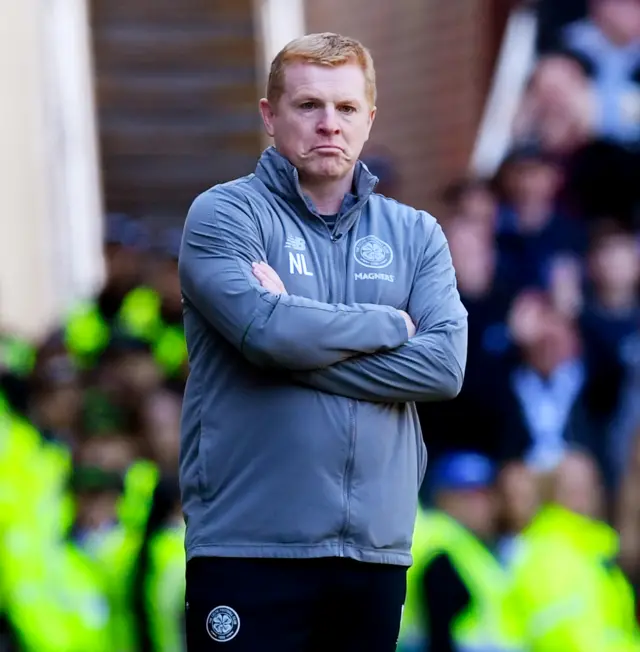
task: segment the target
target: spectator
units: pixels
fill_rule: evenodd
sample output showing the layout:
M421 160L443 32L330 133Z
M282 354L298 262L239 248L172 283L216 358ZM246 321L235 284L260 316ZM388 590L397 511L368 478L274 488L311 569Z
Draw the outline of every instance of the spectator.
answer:
M107 281L97 300L102 313L108 321L113 319L117 313L126 294L139 285L142 281L145 269L150 242L149 234L141 222L119 213L109 213L106 218L106 224L104 250L106 265L106 275Z
M184 524L177 478L167 476L160 480L154 492L149 516L135 563L132 582L132 604L135 617L138 651L179 652L186 646L184 611L185 575Z
M41 369L41 377L32 379L27 415L43 434L49 438L61 441L70 446L74 445L76 433L76 426L82 401L83 389L81 380L69 364L65 356L57 356L50 359Z
M507 462L500 470L496 482L497 494L500 504L499 508L498 529L499 534L496 547L499 559L506 565L510 564L518 548L518 537L532 520L539 508L541 499L538 475L524 461L517 459Z
M556 199L562 183L562 172L555 160L536 147L524 146L515 149L507 156L497 173L495 183L498 190L500 201L498 217L498 244L502 270L514 283L517 289L534 287L549 288L554 264L559 257L579 256L584 252L586 236L583 225L579 221L566 217Z
M445 230L449 223L458 219L476 226L486 232L487 236L492 236L496 230L497 218L497 199L489 182L485 180L473 178L467 178L458 180L447 187L444 192L442 198L446 210L444 216Z
M134 460L139 457L135 444L135 439L126 432L111 431L111 432L95 433L85 438L78 447L76 458L82 467L98 468L103 471L123 476Z
M630 375L640 318L640 306L638 292L640 280L640 256L634 236L614 226L595 234L589 257L589 282L586 303L580 318L580 323L591 367L594 371L594 382L592 386L591 406L605 419L611 419L607 449L609 453L609 465L616 480L620 475L625 454L628 450L628 436L618 418L623 384Z
M635 459L633 452L634 448L634 442L640 432L640 402L638 398L640 394L640 332L636 331L635 335L628 340L625 352L625 360L627 364L625 377L620 392L620 403L617 418L613 427L613 434L611 446L615 469L619 475L626 471L629 459Z
M167 474L173 474L178 467L181 410L182 402L181 395L167 388L162 388L149 395L143 405L143 418L150 457L156 462L161 471Z
M163 372L183 383L186 364L186 347L182 325L181 298L177 280L177 255L181 232L171 228L165 233L161 248L162 253L145 284L141 284L139 251L128 241L131 224L127 221L125 231L125 244L107 244L108 275L105 287L96 300L82 303L72 310L63 327L63 340L79 366L86 369L93 367L111 344L123 340L136 341L150 350ZM144 246L149 246L145 239Z
M629 444L624 469L624 473L619 492L616 493L617 502L613 522L620 533L620 554L619 558L621 566L635 586L637 596L640 589L640 502L638 498L640 494L640 421Z
M560 254L554 258L550 268L549 288L548 292L552 305L560 313L570 319L576 319L583 307L584 298L583 294L584 272L582 259L574 255L568 254Z
M468 313L468 348L465 383L459 396L447 403L418 403L418 410L427 442L430 459L433 463L442 453L460 448L472 447L490 456L496 455L498 451L497 433L500 421L501 401L510 345L506 323L506 316L510 298L509 288L503 276L497 274L497 255L494 242L483 228L461 216L451 223L448 230L449 245L456 270L459 293Z
M513 126L514 140L519 143L535 143L546 153L565 159L570 157L577 149L589 141L595 133L596 115L596 107L594 95L583 63L575 57L567 54L556 53L543 56L536 66L527 88Z
M640 282L640 254L634 234L621 229L614 224L594 234L588 260L589 276L590 285L585 308L585 320L593 320L595 329L600 331L608 342L610 351L614 352L616 345L623 347L626 339L637 327L640 322L640 306L638 293ZM615 352L614 357L620 357L619 352Z
M90 550L95 543L100 541L105 531L115 526L117 522L116 506L120 494L123 489L122 476L115 472L107 471L100 467L84 466L76 466L70 478L70 487L74 496L75 507L74 511L75 515L71 533L71 538L78 547Z
M543 501L550 502L561 506L573 513L592 519L600 520L606 518L606 497L604 484L595 458L579 448L571 447L555 470L544 478L543 485Z
M589 16L562 29L559 46L576 53L586 61L590 71L596 98L596 115L595 131L597 135L625 143L636 143L640 137L640 2L636 0L591 0L589 4Z
M149 344L139 339L131 337L122 337L114 340L101 356L100 363L94 370L93 376L97 384L102 385L105 390L121 398L122 402L129 402L136 404L141 397L145 396L161 386L163 379L162 370L151 355Z
M183 315L182 296L178 276L178 257L182 235L182 229L173 228L165 231L154 271L153 280L150 285L156 293L158 300L157 324L154 331L147 335L155 361L163 373L164 378L169 381L177 391L183 392L188 370L188 358L183 323Z
M490 550L497 533L497 504L494 490L495 468L488 458L466 451L444 456L434 464L432 486L434 494L434 509L418 513L413 547L414 563L408 574L407 598L400 640L400 651L405 652L452 652L463 649L485 649L495 651L519 649L512 630L506 603L507 577Z
M556 310L544 294L526 293L519 296L513 304L509 317L510 331L519 352L520 362L511 373L507 392L504 398L503 453L507 459L522 456L533 469L539 472L551 470L561 461L571 444L580 444L592 450L604 467L605 463L603 426L596 417L588 400L591 380L581 337L574 323Z
M619 542L616 532L601 520L603 513L602 487L595 462L587 455L571 451L563 460L549 480L545 503L518 539L516 552L509 567L512 578L508 598L512 612L519 621L526 649L536 652L552 650L636 650L640 639L634 612L634 600L630 586L616 563Z
M637 180L640 167L637 149L626 147L607 137L607 132L601 128L598 92L589 77L592 68L584 56L565 49L544 55L536 64L513 125L513 137L517 145L535 144L546 155L552 157L562 167L565 177L561 195L566 209L579 214L584 218L613 216L629 221L640 196ZM608 99L613 91L608 89L605 95ZM595 0L604 3L609 0Z

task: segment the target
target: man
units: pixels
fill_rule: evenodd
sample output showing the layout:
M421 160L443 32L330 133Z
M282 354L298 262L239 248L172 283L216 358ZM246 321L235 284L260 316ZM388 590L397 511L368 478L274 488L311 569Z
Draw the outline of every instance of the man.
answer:
M413 540L414 563L408 575L408 590L402 625L400 651L405 652L453 652L464 650L490 650L494 652L513 652L518 649L516 630L506 604L507 577L491 550L496 534L497 520L496 497L494 489L495 466L486 456L470 451L446 453L437 460L431 473L430 481L435 508L419 512Z
M375 117L375 75L370 54L359 42L334 34L316 34L294 40L272 62L266 98L259 103L264 123L276 146L265 150L254 174L210 189L194 201L187 218L179 264L190 366L183 410L180 474L183 506L187 523L187 635L189 651L215 649L220 641L230 650L296 652L315 650L386 652L396 648L418 493L427 462L414 401L451 399L461 390L466 354L466 313L458 297L450 255L443 233L432 216L372 193L377 179L357 160Z
M596 460L588 453L573 447L552 472L541 478L542 504L515 541L508 568L510 577L508 599L529 652L545 652L557 650L576 652L599 650L606 652L638 652L640 648L640 630L638 626L633 589L618 564L620 535L603 520L606 511L604 486Z

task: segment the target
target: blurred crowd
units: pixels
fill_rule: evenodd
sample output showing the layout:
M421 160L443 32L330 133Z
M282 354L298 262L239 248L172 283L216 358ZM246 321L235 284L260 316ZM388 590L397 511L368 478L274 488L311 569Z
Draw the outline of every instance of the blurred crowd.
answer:
M622 489L637 473L640 418L640 107L640 4L635 0L593 0L591 15L560 30L554 47L542 53L531 76L514 125L512 146L493 178L463 178L443 192L447 211L441 218L449 240L461 294L470 315L469 357L462 395L450 403L419 406L432 461L451 448L473 448L500 464L518 458L540 474L554 469L568 450L578 447L593 456L607 490L608 515L614 517Z
M464 177L444 189L441 220L449 241L462 297L469 312L469 353L464 389L453 402L417 406L431 460L423 488L424 518L443 517L462 526L507 564L523 531L546 543L593 526L607 529L607 555L633 587L640 586L640 7L637 0L592 0L588 16L561 28L543 51L530 78L513 129L513 146L493 178ZM181 651L184 602L183 523L176 480L182 391L188 371L177 269L181 229L169 229L153 238L139 220L112 213L106 220L107 281L97 297L73 307L56 330L35 345L9 333L0 333L0 652ZM417 611L453 605L440 621L453 623L469 604L423 591L414 606ZM400 182L387 160L371 158L369 164L382 179L379 191L394 195ZM465 475L470 459L481 460L488 471L472 482ZM599 650L554 641L534 650ZM432 652L447 652L447 641L437 644L434 631ZM417 536L416 559L422 559L424 540ZM565 559L560 546L543 552Z
M36 346L4 332L0 343L0 651L178 651L183 649L184 575L184 528L177 483L180 414L183 388L188 369L177 268L181 229L169 229L153 238L141 222L116 214L107 217L105 245L106 283L96 299L75 305L59 327Z
M546 39L523 95L513 127L511 148L492 178L465 177L454 182L442 192L446 211L441 217L451 248L460 292L469 313L469 352L465 382L460 396L448 403L418 405L430 459L423 490L426 512L423 538L418 524L415 552L431 556L413 574L423 622L431 621L432 652L460 649L439 630L473 617L472 603L495 605L495 599L472 584L482 579L486 559L471 569L457 561L460 534L449 530L456 523L493 551L498 561L510 568L510 604L517 604L528 650L639 650L634 591L640 586L640 3L636 0L590 0L585 17L560 26ZM603 643L602 634L615 630L624 643ZM473 480L478 464L488 466L482 480ZM606 578L595 574L604 565L612 571ZM443 589L461 584L470 593Z

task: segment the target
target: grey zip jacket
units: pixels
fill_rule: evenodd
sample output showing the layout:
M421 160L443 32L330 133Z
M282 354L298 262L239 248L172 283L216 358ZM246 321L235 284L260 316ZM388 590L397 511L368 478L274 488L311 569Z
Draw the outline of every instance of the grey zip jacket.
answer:
M329 228L300 188L296 169L272 147L264 151L254 174L204 191L192 204L186 221L179 263L190 368L182 415L180 482L187 529L186 556L309 558L334 556L364 561L409 566L418 490L426 468L427 458L414 402L452 399L461 389L466 361L467 315L457 292L454 270L444 234L434 217L372 192L377 180L360 161L355 170L354 192L346 197L333 228ZM277 296L263 289L252 274L252 262L268 261L283 281L288 294ZM416 325L417 334L409 340L406 325L398 310L407 310Z

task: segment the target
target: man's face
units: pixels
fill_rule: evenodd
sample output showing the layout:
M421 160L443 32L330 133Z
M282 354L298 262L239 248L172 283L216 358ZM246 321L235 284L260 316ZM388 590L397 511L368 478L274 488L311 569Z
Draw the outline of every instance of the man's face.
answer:
M560 180L559 172L554 166L539 160L534 159L515 163L512 167L509 181L514 201L525 203L539 201L548 201L553 198L559 186Z
M114 491L105 490L97 492L82 492L76 498L77 520L81 526L89 530L95 531L100 529L115 521L117 516L117 503L120 495Z
M492 239L487 236L485 227L475 222L462 222L451 227L448 232L448 238L458 281L462 292L470 292L486 290L491 286L494 278L496 257Z
M592 459L578 454L569 454L561 463L556 472L556 479L554 497L555 502L574 512L592 518L602 518L604 503L603 490L597 467Z
M308 181L318 181L343 178L351 172L368 138L376 110L370 106L365 93L365 75L357 64L346 64L334 67L303 63L296 63L286 67L284 92L274 107L266 100L261 101L260 108L267 132L273 139L276 147L299 171L302 179Z
M139 280L142 266L142 254L133 248L117 245L107 245L105 248L105 256L109 285L124 292L136 285Z
M590 264L592 277L598 287L606 291L617 291L634 292L640 279L640 258L634 236L619 235L603 238L592 254Z
M515 462L507 465L501 472L498 485L502 511L501 516L508 530L512 532L520 532L531 521L539 506L540 501L538 484L535 475L524 463Z
M624 45L640 38L640 0L593 0L592 5L592 14L608 36L615 42Z
M490 540L495 534L498 513L496 495L492 488L483 488L466 490L462 489L453 489L441 491L436 500L437 506L479 537L484 540Z
M113 432L91 438L81 444L78 455L81 463L87 466L97 467L110 472L124 472L135 459L137 452L132 438L126 434Z

